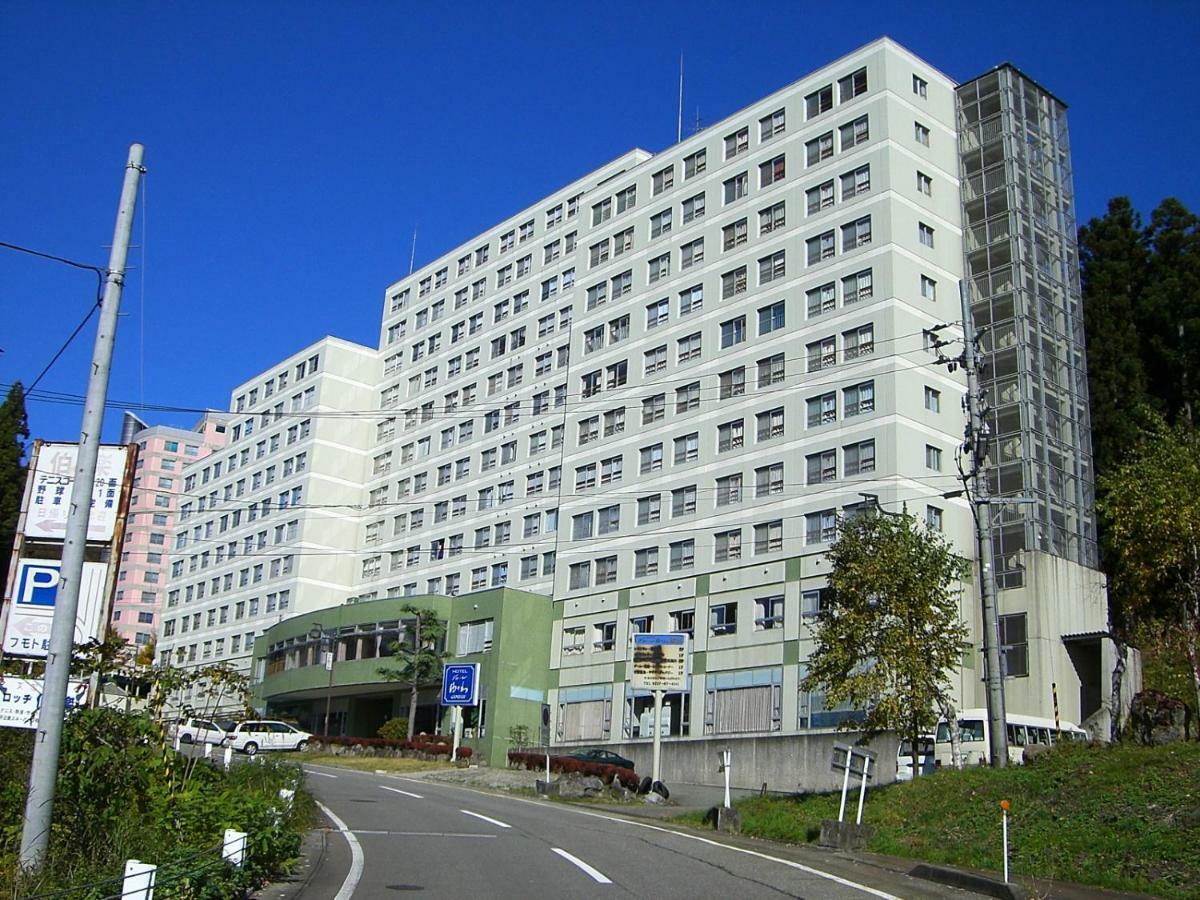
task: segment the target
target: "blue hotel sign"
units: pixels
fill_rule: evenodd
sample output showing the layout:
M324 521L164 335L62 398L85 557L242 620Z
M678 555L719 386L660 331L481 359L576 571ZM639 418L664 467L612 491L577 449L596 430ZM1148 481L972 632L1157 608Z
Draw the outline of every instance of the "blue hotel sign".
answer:
M469 664L448 664L444 666L441 702L442 706L478 706L480 664L475 663Z

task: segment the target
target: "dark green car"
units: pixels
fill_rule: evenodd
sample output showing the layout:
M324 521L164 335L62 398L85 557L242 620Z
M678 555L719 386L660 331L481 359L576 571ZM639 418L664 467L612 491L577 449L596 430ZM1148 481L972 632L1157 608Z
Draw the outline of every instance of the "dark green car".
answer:
M565 754L570 757L588 762L604 764L634 770L635 766L632 761L613 752L598 748L585 748Z

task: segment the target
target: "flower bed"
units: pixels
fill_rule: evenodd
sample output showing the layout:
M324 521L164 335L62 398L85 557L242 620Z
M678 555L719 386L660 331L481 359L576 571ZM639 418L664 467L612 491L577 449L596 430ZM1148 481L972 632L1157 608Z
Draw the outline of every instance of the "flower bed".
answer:
M432 760L450 756L452 749L451 738L437 735L420 735L411 740L398 741L374 737L313 736L308 745L315 751L339 755L377 756L410 758ZM471 747L459 746L458 759L468 759L474 754Z
M609 785L616 783L630 790L637 790L639 783L639 778L633 770L607 764L590 762L567 756L551 756L550 757L550 771L566 775L596 776ZM546 762L546 754L537 752L511 751L508 754L509 765L532 770L544 769Z

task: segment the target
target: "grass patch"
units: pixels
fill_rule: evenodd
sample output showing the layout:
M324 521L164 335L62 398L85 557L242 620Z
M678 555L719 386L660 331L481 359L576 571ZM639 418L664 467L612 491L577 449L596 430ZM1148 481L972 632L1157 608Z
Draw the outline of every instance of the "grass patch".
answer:
M381 771L404 774L424 771L455 768L452 764L445 762L436 762L396 757L361 757L314 753L290 753L281 755L298 762L345 768L362 771Z
M912 783L891 785L869 790L863 820L878 829L869 850L961 867L998 871L1002 868L999 800L1010 799L1010 866L1014 873L1177 898L1200 896L1200 744L1178 744L1155 748L1128 746L1065 746L1039 758L1034 765L998 770L983 768L940 772ZM822 819L837 817L838 795L807 795L795 798L749 798L738 803L745 834L794 844L817 840Z

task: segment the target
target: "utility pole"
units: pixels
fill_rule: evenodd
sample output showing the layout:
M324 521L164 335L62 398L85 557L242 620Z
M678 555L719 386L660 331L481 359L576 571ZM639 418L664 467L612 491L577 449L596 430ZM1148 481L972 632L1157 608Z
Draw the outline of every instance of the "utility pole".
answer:
M87 388L76 467L65 534L60 577L45 670L42 701L35 741L20 852L20 866L31 871L43 862L50 833L75 626L93 490L116 329L139 184L143 172L143 145L134 143L130 148L111 248L100 317Z
M968 422L964 451L970 462L972 488L968 495L974 516L980 578L986 693L989 724L989 749L992 767L1005 768L1008 762L1008 748L1004 694L999 647L999 628L994 589L994 551L991 533L990 489L987 476L988 428L984 420L983 397L979 382L978 346L965 281L959 283L964 333L964 347L962 362L967 378L967 402Z
M946 365L951 373L960 364L967 375L967 391L963 402L968 416L961 456L969 468L960 468L967 498L971 505L975 528L976 548L980 577L980 598L982 610L982 636L985 670L984 676L989 728L989 751L992 767L1002 768L1008 765L1008 747L1003 680L1000 659L999 626L995 599L994 554L991 532L992 519L990 489L987 473L989 428L984 418L986 411L979 376L978 338L975 331L965 283L960 281L959 285L964 334L962 355L946 358L939 349L948 342L939 339L934 346L938 353L938 362ZM960 496L965 491L953 491L944 496ZM1017 497L1009 502L1028 502ZM945 326L932 329L935 333Z

